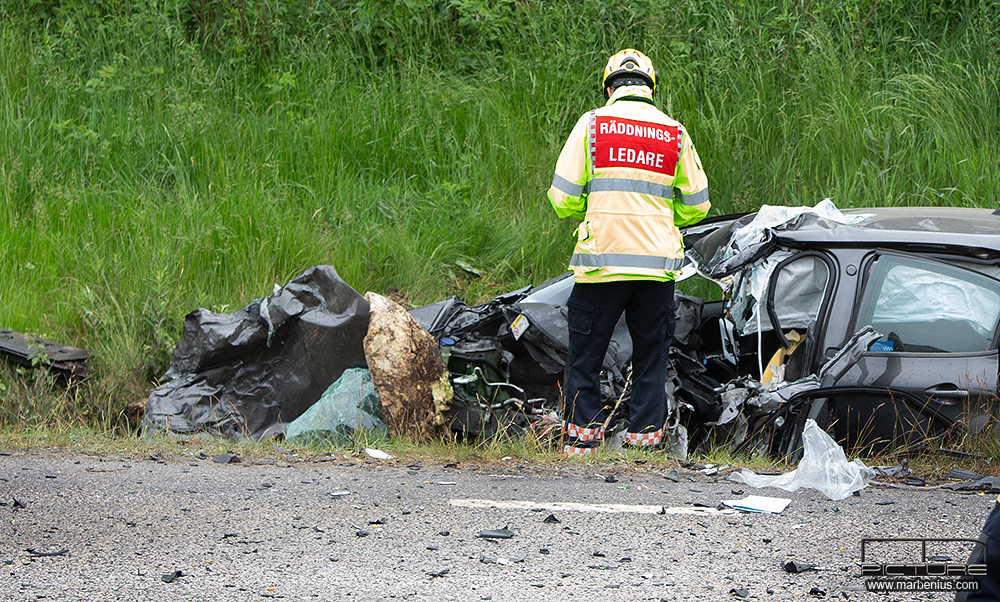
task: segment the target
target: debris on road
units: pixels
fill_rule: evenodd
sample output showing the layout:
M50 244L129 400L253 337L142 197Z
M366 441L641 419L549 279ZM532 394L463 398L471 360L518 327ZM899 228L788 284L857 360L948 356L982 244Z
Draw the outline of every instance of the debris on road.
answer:
M62 549L57 551L51 552L40 552L35 550L31 548L26 549L26 551L31 557L48 557L63 556L69 554L69 549Z
M161 580L166 583L171 583L176 579L185 575L181 570L175 570L172 572L163 574L161 577Z
M221 454L213 457L212 460L214 463L225 464L240 463L241 461L237 454L230 452L229 453Z
M864 488L875 475L875 471L867 467L859 460L848 462L842 448L824 431L820 429L814 420L808 419L802 435L804 449L802 459L796 469L782 475L757 475L748 470L730 475L729 480L742 482L756 488L767 487L775 487L791 492L803 487L819 490L832 500L843 499Z
M514 533L507 528L497 530L481 530L477 537L489 539L508 539L513 537Z
M739 500L723 500L722 504L733 509L747 512L758 513L775 514L780 513L787 507L791 500L786 498L777 498L758 496L749 496Z
M811 570L822 570L817 565L805 562L802 562L794 560L789 560L782 564L785 571L789 573L799 573Z
M379 460L389 460L394 459L394 456L380 450L372 448L364 448L365 454L374 459Z

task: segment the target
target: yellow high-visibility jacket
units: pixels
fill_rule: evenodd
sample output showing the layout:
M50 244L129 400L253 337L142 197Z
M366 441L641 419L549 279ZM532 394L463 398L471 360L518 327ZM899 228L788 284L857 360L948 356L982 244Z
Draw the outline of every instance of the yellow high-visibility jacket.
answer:
M623 280L673 280L683 263L683 241L678 227L696 223L705 217L710 207L707 179L694 146L682 125L659 111L652 103L652 91L646 86L625 86L617 89L605 106L584 114L574 127L560 155L548 196L558 216L580 219L576 247L569 263L577 282L587 283Z

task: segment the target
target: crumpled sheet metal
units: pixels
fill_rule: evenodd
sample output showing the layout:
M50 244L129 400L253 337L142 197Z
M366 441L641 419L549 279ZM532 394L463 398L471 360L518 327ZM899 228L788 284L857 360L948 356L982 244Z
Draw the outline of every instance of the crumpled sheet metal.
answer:
M769 252L777 243L777 232L802 228L816 229L858 224L867 219L866 215L845 215L827 198L813 207L790 207L763 205L755 214L748 215L736 221L727 228L722 228L695 243L688 254L701 271L713 278L721 278L757 261Z
M150 394L143 422L143 431L183 434L205 433L235 439L261 439L280 432L284 424L301 416L348 367L366 365L362 341L367 331L369 308L364 298L342 280L332 266L312 266L271 296L256 301L233 313L216 313L201 308L187 315L182 336L160 385Z

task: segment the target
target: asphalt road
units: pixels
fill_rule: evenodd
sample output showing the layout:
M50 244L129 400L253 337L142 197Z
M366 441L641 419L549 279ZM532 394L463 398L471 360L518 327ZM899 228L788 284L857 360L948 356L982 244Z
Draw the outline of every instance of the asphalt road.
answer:
M331 459L221 464L194 455L162 461L36 451L0 452L0 600L163 600L495 600L681 600L952 599L953 594L866 594L857 564L863 537L976 537L996 497L940 489L912 491L871 484L861 495L834 502L815 490L759 489L681 468L672 481L669 467L569 464L546 468L513 463L488 466L411 464L339 455ZM753 494L792 499L781 514L756 514L717 510L720 501ZM790 559L817 565L822 569L789 574L781 566ZM507 529L513 534L505 540L480 537L481 531ZM626 505L617 513L596 505ZM500 508L472 499L506 503ZM964 562L964 550L950 553Z

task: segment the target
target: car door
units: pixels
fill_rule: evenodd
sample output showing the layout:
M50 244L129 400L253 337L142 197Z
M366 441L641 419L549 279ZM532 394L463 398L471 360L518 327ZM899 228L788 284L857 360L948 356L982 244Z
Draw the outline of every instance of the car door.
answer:
M857 443L863 434L872 440L912 443L939 433L962 419L974 429L984 424L995 404L998 368L997 338L1000 321L1000 281L969 263L944 261L894 252L877 252L869 265L854 320L854 332L869 324L882 335L834 385L852 390L836 398L837 434Z

